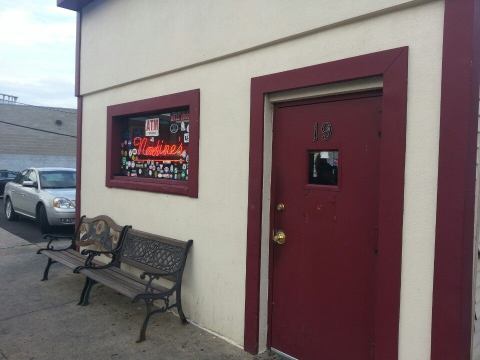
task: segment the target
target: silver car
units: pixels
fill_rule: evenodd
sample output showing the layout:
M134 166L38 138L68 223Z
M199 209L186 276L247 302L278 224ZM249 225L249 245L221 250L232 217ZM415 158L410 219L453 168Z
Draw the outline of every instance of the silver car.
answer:
M36 219L40 225L42 233L47 233L51 231L51 226L68 225L73 225L75 220L76 170L71 168L30 168L21 172L14 181L6 183L4 194L4 210L7 220L12 221L16 220L19 214L31 218Z

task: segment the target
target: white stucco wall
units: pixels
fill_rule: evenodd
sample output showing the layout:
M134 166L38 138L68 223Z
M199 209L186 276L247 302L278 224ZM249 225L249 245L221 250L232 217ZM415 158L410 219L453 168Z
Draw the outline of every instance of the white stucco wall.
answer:
M109 86L155 75L257 47L263 44L352 21L372 14L385 12L397 7L425 2L426 0L358 0L353 1L311 0L292 1L288 0L226 0L204 0L200 1L182 0L124 0L120 1L104 0L97 0L83 10L82 43L88 45L88 51L82 53L82 69L89 69L81 73L81 89L83 93L99 90ZM136 66L124 66L134 59Z
M246 1L250 6L251 17L240 17L245 6L236 1L207 2L204 9L196 9L202 2L167 1L163 2L128 0L118 1L106 0L88 8L84 13L82 48L81 90L84 95L83 114L82 179L82 213L90 216L106 213L122 224L130 224L139 229L182 239L194 238L190 260L184 276L184 306L187 316L199 324L226 337L239 345L243 345L250 102L250 78L258 76L402 46L409 46L409 67L407 140L399 353L401 360L424 360L430 358L430 340L438 148L443 17L443 1L424 2L348 22L348 18L407 1L360 1L341 6L343 2L317 1L293 2L272 0L260 2ZM106 106L114 104L174 93L196 88L201 90L199 189L199 199L153 193L105 188ZM175 70L186 65L291 35L291 39L212 61ZM170 27L189 28L190 24L195 24L194 33L178 32ZM302 36L292 36L310 28L320 28ZM149 78L120 86L121 83L145 76ZM169 16L155 6L167 6ZM180 12L178 2L184 6Z

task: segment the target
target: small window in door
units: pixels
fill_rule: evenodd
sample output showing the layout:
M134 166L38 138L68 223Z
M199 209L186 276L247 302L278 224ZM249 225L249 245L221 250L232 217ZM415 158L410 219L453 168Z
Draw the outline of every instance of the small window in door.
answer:
M309 184L319 185L323 185L338 186L338 150L317 150L315 151L309 151L308 155L309 157L309 175L308 173Z

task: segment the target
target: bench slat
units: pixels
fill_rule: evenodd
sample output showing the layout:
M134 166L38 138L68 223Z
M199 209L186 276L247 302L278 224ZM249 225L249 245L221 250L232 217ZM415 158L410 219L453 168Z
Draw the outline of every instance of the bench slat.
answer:
M139 277L125 271L121 269L112 267L110 270L112 273L111 275L112 277L121 279L128 283L132 284L136 284L140 283L143 291L148 281L140 279ZM152 283L152 288L159 291L159 292L163 292L168 290L171 289L166 287Z
M143 280L134 278L129 274L116 268L109 268L100 270L82 269L80 272L89 278L115 290L116 291L132 299L137 295L145 293L145 288L146 282ZM167 292L170 289L152 283L152 288L161 293Z
M44 250L42 253L53 260L62 264L69 268L73 269L79 266L82 266L85 262L86 257L82 255L76 251L72 249L62 251L58 251Z
M86 256L82 255L78 251L71 249L67 249L69 250L58 251L44 250L42 253L53 260L58 262L68 267L73 269L79 266L83 266L85 264ZM98 266L104 265L104 264L94 259L93 263Z

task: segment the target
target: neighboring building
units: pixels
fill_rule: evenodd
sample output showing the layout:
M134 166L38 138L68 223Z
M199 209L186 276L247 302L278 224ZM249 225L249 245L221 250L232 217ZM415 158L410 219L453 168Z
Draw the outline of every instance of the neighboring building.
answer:
M472 356L475 172L479 60L479 5L475 0L370 0L344 1L322 0L169 1L141 0L58 0L59 5L79 12L77 34L77 90L81 124L77 208L82 215L107 214L121 224L170 237L195 240L185 271L182 293L185 313L193 322L230 340L253 354L270 348L298 359L465 360Z
M17 104L18 97L12 95L4 94L0 94L0 104Z
M19 171L32 166L37 167L76 167L76 109L56 108L6 103L0 103L0 169L6 169Z

